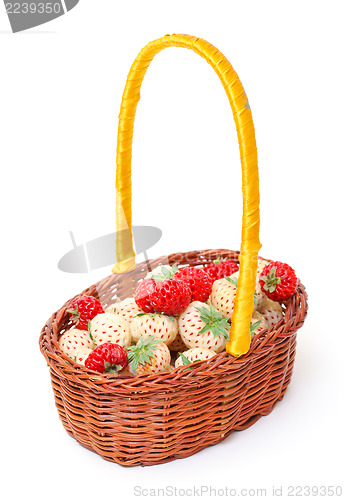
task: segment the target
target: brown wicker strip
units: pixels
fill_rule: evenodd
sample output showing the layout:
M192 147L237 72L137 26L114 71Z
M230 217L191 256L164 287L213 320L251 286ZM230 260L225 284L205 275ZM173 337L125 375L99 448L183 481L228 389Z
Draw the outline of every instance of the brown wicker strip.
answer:
M285 318L276 327L263 331L253 339L249 353L239 358L231 358L224 352L207 361L198 363L191 369L179 368L168 373L137 376L117 376L110 374L98 374L74 362L59 349L57 341L60 335L71 326L66 310L70 301L64 304L46 323L40 337L40 348L49 366L56 405L61 420L67 432L82 445L108 460L127 466L161 464L175 459L189 456L226 438L231 432L248 428L262 416L270 413L275 405L283 396L290 381L294 362L297 330L303 325L307 312L307 295L303 285L299 284L297 291L286 305ZM122 299L132 296L139 280L143 278L148 270L162 262L177 263L181 266L190 265L204 265L216 259L229 257L238 260L238 252L222 249L173 254L137 265L136 269L125 274L113 274L82 292L98 298L106 307L118 297Z

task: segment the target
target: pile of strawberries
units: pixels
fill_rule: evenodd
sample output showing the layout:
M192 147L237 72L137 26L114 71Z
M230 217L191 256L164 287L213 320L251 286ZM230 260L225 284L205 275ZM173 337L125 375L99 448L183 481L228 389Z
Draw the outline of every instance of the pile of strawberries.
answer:
M209 359L224 350L228 340L238 283L239 267L233 259L215 261L203 268L189 266L179 270L177 266L159 266L151 271L137 288L134 296L114 303L104 310L100 302L92 296L81 295L72 300L68 311L75 325L59 337L59 348L73 360L89 369L102 373L144 374L168 372L178 367ZM295 294L298 280L293 269L286 264L259 259L251 325L251 337L271 328L283 319L282 304Z

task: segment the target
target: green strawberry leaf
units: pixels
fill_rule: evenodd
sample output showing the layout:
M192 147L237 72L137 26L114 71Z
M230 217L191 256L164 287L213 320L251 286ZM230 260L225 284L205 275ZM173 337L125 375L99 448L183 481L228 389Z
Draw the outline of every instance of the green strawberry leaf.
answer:
M115 369L111 368L109 368L105 370L106 373L117 374L118 374L118 372L116 368ZM121 368L120 365L115 365L117 368L117 366Z
M152 351L149 351L142 353L142 358L141 356L140 363L143 364L147 364L145 363L151 364L151 359L149 359L153 356L153 352Z
M130 350L129 349L128 347L127 351L128 349L128 359L130 362L134 360L135 356L135 352Z
M218 312L212 304L209 304L209 311L211 316L215 316L217 313L220 314L220 315L222 319L222 315L219 313Z
M211 327L210 326L206 324L199 332L200 335L202 335L210 331L211 331Z
M211 330L215 337L216 337L220 335L221 335L221 328L217 325L213 325L211 328Z
M137 360L136 358L132 360L131 363L133 371L136 371L138 366L138 358Z
M174 276L178 271L179 269L178 270L178 266L177 264L173 264L172 267L172 272Z
M186 368L185 371L188 370L192 369L194 367L193 364L199 361L200 361L202 360L195 359L191 364L191 365Z
M229 277L225 277L226 280L235 286L238 287L238 278L236 277L233 278Z
M132 345L127 348L129 362L133 363L132 364L132 369L136 370L139 363L143 365L147 363L151 365L152 359L154 356L154 351L161 340L151 335L144 339L141 336L136 345Z
M112 365L111 363L107 362L105 362L104 365L105 369L104 372L108 373L117 374L118 372L119 371L123 369L124 368L120 365Z
M207 324L210 318L210 311L205 307L200 307L202 308L195 307L195 308L200 314L200 318L203 322Z
M211 327L213 333L215 337L220 335L224 336L227 341L229 338L228 331L220 324Z
M186 359L186 357L183 353L179 353L182 359L184 365L188 365L188 368L185 369L185 371L193 368L192 364L200 361L202 360L195 359L192 363L187 357Z
M259 327L259 326L261 322L261 320L258 320L258 321L250 325L250 330L252 331Z
M250 325L250 328L251 338L253 338L255 334L254 335L254 330L258 328L261 322L261 320L258 320L258 321Z
M95 341L92 335L91 330L91 320L88 320L88 330L89 336L93 343L95 344Z
M159 275L155 275L150 278L155 280L153 281L160 282L165 281L166 278L163 276Z
M152 278L153 279L157 282L166 281L164 280L172 279L177 271L178 271L178 267L174 264L171 270L166 267L162 266L161 269L161 271L162 275L153 275Z
M212 332L215 337L222 335L228 340L228 330L230 329L230 325L227 319L222 316L220 312L216 310L214 306L210 303L209 309L205 307L200 308L194 307L200 314L200 319L206 325L200 330L199 334L202 335L210 331Z
M192 363L191 362L183 353L179 353L183 362L184 365L188 365Z
M76 309L68 309L65 311L73 315L78 317L80 316L80 312Z
M163 276L167 279L171 279L172 275L171 271L165 267L163 267L162 266L161 271L163 274Z

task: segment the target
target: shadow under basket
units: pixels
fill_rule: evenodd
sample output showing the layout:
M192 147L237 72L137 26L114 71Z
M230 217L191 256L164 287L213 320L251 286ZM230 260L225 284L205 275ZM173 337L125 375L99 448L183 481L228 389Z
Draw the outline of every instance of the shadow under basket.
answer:
M248 353L238 358L231 357L224 351L208 361L199 362L192 367L182 367L167 373L129 377L110 374L97 374L76 363L65 355L58 346L58 337L71 326L67 310L70 300L48 320L40 335L40 348L49 366L56 405L61 420L67 432L82 445L98 454L105 459L126 466L159 464L192 455L210 445L216 444L228 437L231 432L248 428L262 416L270 413L277 402L283 397L291 378L295 355L296 333L303 324L307 313L307 295L303 285L299 283L296 293L286 304L284 318L275 327L263 331L254 338ZM138 282L151 269L162 263L197 266L205 265L218 258L233 258L238 262L238 252L221 249L174 254L137 265L135 270L122 274L113 274L82 292L97 297L105 308L118 298L123 299L133 295Z

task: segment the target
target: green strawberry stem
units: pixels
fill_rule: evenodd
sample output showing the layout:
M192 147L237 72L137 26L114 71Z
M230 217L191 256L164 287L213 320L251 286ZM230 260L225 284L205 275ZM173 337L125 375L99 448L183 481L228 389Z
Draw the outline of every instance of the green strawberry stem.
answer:
M210 331L214 334L215 337L223 335L227 341L229 339L228 330L230 329L230 325L227 319L222 316L220 312L219 313L211 303L209 309L205 307L200 308L194 307L200 314L200 318L205 324L205 325L198 334L204 334Z
M225 261L230 260L229 258L226 258L222 259L217 259L213 261L214 264L218 264Z
M166 281L164 280L172 279L178 270L178 266L175 264L173 264L171 270L163 266L162 268L161 266L161 271L163 275L156 275L152 276L152 280L153 279L157 282Z
M157 339L152 335L145 338L140 337L140 338L136 345L132 345L127 348L128 355L128 359L134 371L136 371L139 363L143 365L147 363L151 365L151 360L154 356L154 351L161 340Z
M65 311L77 317L80 317L80 312L76 309L68 309Z
M276 275L276 268L274 265L266 276L261 276L261 279L266 282L265 283L263 287L264 290L271 292L271 293L275 291L277 285L281 283L281 279L280 277Z

